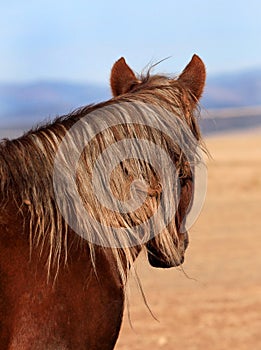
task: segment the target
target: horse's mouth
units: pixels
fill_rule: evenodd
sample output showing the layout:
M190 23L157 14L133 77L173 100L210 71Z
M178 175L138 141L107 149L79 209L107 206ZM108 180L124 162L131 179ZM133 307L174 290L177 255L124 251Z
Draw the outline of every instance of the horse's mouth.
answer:
M157 255L152 253L153 252L148 251L148 260L151 266L157 268L170 268L177 267L183 264L184 260L185 260L184 255L183 255L178 258L177 257L170 260L168 259L164 259L161 257Z
M168 268L177 267L183 264L185 260L185 252L189 244L189 237L187 232L184 232L181 237L178 246L175 256L167 256L153 244L153 241L150 241L146 244L148 260L151 266L158 268Z

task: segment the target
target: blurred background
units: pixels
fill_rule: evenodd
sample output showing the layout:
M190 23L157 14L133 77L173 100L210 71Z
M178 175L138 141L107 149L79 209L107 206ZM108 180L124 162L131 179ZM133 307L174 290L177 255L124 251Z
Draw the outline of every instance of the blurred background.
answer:
M140 258L137 265L145 294L154 314L160 322L156 322L151 316L133 283L129 297L131 325L126 315L117 346L117 350L138 349L209 349L213 350L232 349L261 349L261 235L261 44L261 2L257 0L217 1L202 0L180 1L170 0L154 1L97 1L39 0L34 2L26 0L1 1L0 61L0 137L12 137L40 122L69 112L80 106L110 98L109 77L112 64L123 55L131 67L138 73L150 65L168 57L155 67L155 72L178 75L189 61L194 53L198 54L206 64L208 75L205 93L201 103L202 116L201 123L206 142L212 156L208 163L209 184L207 197L202 214L190 233L191 240L184 269L158 270L149 267L144 257Z
M203 109L235 109L227 112L229 117L239 112L241 117L249 116L248 122L242 119L216 123L204 124L208 132L226 128L250 127L260 122L261 90L261 49L260 40L261 24L260 19L261 5L259 1L229 1L222 0L211 2L205 0L184 2L168 0L158 1L134 1L127 3L120 1L103 1L99 0L94 3L86 0L70 1L52 0L24 1L1 1L0 62L0 128L26 128L41 120L66 113L82 105L110 98L109 80L110 68L115 61L123 55L131 67L139 73L149 65L168 57L155 68L157 73L179 74L195 52L202 57L208 69L208 80L202 104ZM213 113L209 111L207 115L213 117Z

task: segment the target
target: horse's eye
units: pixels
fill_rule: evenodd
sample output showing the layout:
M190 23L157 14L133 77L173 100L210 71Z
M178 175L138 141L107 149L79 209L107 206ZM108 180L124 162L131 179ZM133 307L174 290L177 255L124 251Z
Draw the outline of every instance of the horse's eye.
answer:
M181 177L179 177L180 185L182 187L186 185L188 181L192 181L193 183L193 179L192 176L188 175L190 176L183 177L185 176Z

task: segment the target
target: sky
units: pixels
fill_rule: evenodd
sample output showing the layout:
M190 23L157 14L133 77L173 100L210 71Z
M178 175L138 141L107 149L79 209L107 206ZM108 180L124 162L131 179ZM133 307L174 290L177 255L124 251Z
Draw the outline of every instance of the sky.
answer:
M140 72L147 64L154 63L164 58L171 56L157 67L156 72L178 74L189 61L193 54L197 53L205 63L209 74L261 67L261 0L255 0L221 0L217 1L203 0L137 0L128 1L51 0L12 0L6 1L0 0L1 9L0 34L0 82L28 82L40 80L59 80L103 84L108 82L111 65L123 55L129 64L136 72Z

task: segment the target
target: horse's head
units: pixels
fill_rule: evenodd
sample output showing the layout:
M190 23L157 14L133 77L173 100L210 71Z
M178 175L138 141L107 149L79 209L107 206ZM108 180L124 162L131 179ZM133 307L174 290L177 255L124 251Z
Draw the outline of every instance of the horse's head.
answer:
M114 65L111 72L111 87L114 99L127 101L138 100L146 103L158 105L176 114L178 109L179 118L184 120L191 133L198 142L201 138L200 133L194 113L204 88L206 73L204 64L198 56L194 55L192 59L177 79L171 79L165 76L150 76L149 74L144 77L137 77L131 69L125 62L124 58L119 59ZM177 179L179 183L179 192L178 201L175 205L176 210L175 215L172 219L160 233L155 233L150 236L151 239L145 245L147 250L149 262L152 266L166 268L181 265L184 260L184 254L189 242L187 231L184 228L184 222L192 204L194 183L193 174L193 165L190 164L182 152L176 153L177 148L171 149L171 142L170 141L169 151L179 173ZM151 179L145 179L152 191L147 198L147 212L149 217L157 210L157 206L161 196L160 185L161 181L153 173ZM134 171L129 162L129 172ZM157 189L153 193L153 188Z

